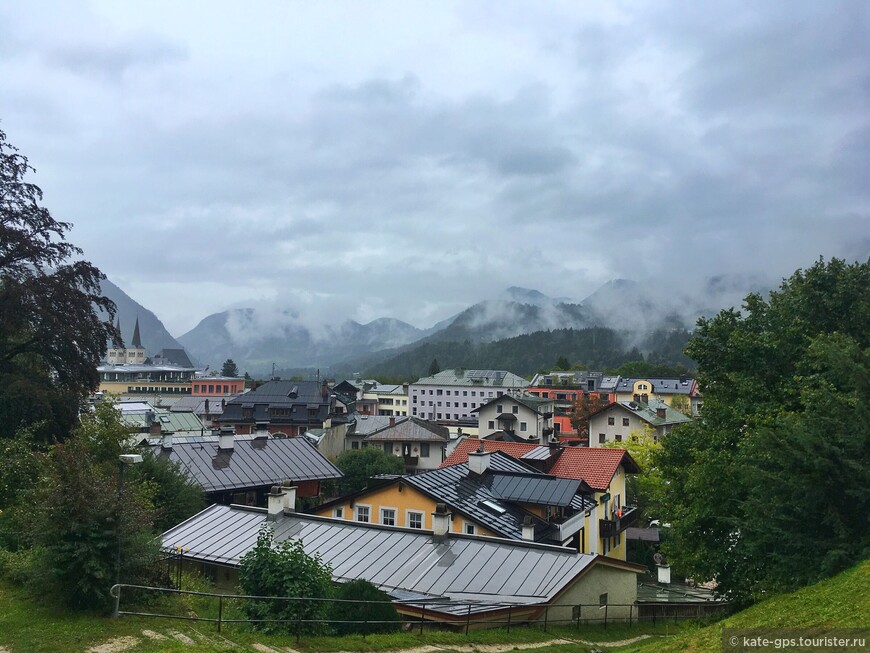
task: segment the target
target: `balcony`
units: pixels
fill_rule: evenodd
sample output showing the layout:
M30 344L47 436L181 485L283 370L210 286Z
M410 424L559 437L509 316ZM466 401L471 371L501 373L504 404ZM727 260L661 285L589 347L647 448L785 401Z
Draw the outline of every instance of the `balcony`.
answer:
M403 458L404 463L406 467L416 467L420 457L416 456L405 455Z
M613 537L622 532L629 527L633 525L637 520L639 510L635 507L628 507L623 510L622 518L612 519L614 520L600 519L600 538Z
M585 511L580 511L562 520L551 520L551 523L557 526L557 531L551 538L557 541L562 542L570 538L584 526L585 522Z

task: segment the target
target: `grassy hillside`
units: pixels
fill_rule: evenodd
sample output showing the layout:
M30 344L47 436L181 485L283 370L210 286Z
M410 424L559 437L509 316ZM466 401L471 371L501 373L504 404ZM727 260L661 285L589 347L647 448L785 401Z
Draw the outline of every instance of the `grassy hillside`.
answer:
M639 650L645 653L708 652L722 653L722 631L726 628L813 628L815 634L823 634L831 629L846 628L870 628L870 559L860 564L832 578L789 594L775 597L753 606L713 625L666 640L654 640L622 650Z

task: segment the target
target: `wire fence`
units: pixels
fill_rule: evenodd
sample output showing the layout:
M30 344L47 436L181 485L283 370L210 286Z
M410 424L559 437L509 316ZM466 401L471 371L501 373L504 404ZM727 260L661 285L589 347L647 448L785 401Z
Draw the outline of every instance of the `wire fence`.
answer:
M674 623L684 620L698 621L720 614L725 607L718 603L647 603L619 604L613 603L537 604L457 601L440 598L414 599L395 601L372 601L316 597L283 597L242 595L116 583L111 589L112 598L129 597L131 609L119 610L118 615L215 623L218 633L227 624L282 624L286 630L297 635L319 634L330 626L345 624L364 636L387 629L423 632L428 629L476 630L486 628L536 627L546 632L551 628L573 628L578 630L585 625L623 624L630 626L645 624ZM268 602L273 606L284 604L293 607L291 618L251 618L247 608L255 602ZM336 619L323 617L337 604L353 604L359 608L356 619ZM399 621L373 618L378 604L394 606L399 614ZM167 608L164 612L149 611L148 608ZM162 601L154 597L171 598Z

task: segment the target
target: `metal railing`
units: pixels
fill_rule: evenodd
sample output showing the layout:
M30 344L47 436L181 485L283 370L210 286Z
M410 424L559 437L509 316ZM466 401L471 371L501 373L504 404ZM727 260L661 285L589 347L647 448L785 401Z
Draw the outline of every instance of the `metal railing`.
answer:
M441 628L464 630L466 636L472 628L506 628L508 632L517 626L542 628L544 632L556 627L571 627L577 630L586 625L626 624L630 626L644 624L675 623L681 620L697 621L720 614L726 608L722 604L709 602L620 604L606 603L561 605L455 601L443 598L414 599L397 601L374 601L312 597L282 597L227 594L128 584L115 584L110 590L111 596L120 602L125 589L168 595L197 597L217 601L215 617L196 614L169 614L145 611L141 609L119 610L118 615L215 623L219 633L225 624L247 624L284 623L300 637L307 624L356 624L364 637L380 625L394 624L408 631ZM399 621L370 619L354 620L332 620L325 622L323 618L304 618L300 609L292 619L259 619L227 615L226 610L229 604L237 610L249 601L334 604L339 603L368 606L390 603L399 612Z

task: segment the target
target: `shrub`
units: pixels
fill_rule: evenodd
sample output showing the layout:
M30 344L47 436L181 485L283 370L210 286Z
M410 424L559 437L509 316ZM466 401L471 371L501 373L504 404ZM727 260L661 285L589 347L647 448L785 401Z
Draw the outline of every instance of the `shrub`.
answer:
M328 598L331 594L331 568L317 556L310 556L304 552L301 541L290 538L277 544L273 543L274 531L265 525L259 533L256 546L243 556L240 562L239 579L242 593L250 596L303 598L307 599ZM275 599L248 599L244 607L250 620L274 620L255 624L254 627L265 632L285 632L308 635L324 634L326 630L324 622L328 605L326 601L299 601Z
M400 618L388 595L367 580L360 579L339 585L334 597L348 602L332 602L330 610L330 619L337 634L342 635L357 633L364 634L397 632L401 626Z

